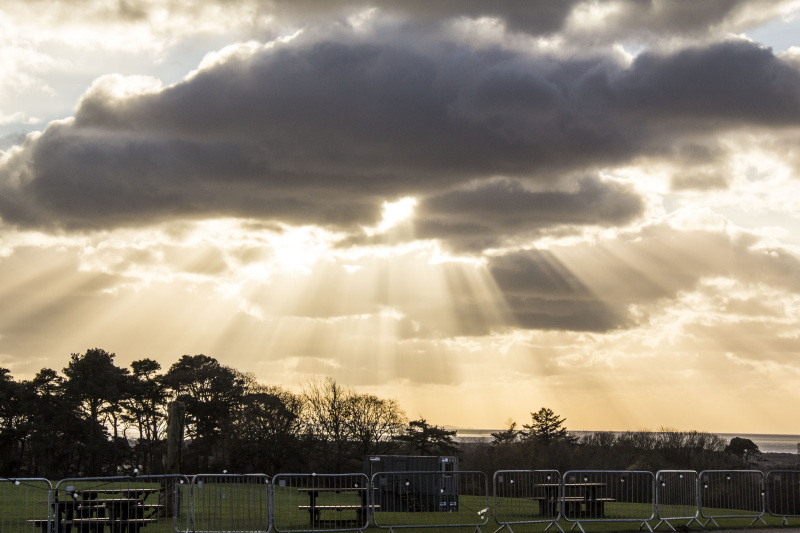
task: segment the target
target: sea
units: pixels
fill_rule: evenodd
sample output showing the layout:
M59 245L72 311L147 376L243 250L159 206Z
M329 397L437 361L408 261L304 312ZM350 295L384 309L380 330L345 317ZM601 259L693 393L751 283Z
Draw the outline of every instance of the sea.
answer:
M800 435L729 433L714 433L728 442L733 438L737 437L749 439L758 446L761 453L785 453L800 454ZM491 441L491 433L501 431L499 430L465 429L458 429L455 440L459 442L487 442ZM589 431L571 431L570 433L579 437L585 434L594 433Z

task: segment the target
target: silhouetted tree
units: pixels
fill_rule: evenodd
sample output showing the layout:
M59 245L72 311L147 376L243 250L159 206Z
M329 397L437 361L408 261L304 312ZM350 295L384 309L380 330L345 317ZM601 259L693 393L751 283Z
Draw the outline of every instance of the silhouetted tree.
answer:
M164 377L164 383L174 392L176 399L185 403L187 416L187 435L193 439L193 447L196 449L199 461L195 467L209 472L212 457L216 453L215 460L218 466L223 465L225 461L224 438L225 433L231 431L234 421L232 415L241 401L244 390L244 379L234 370L221 364L214 358L202 354L193 356L185 355L172 365Z
M231 465L241 471L257 471L273 475L280 472L285 468L297 471L302 468L305 458L303 442L303 401L300 396L280 387L259 385L254 383L249 383L236 416L236 422L234 430L235 440L231 444L233 461Z
M314 378L308 381L303 390L303 395L306 407L306 414L307 426L313 437L323 449L331 450L332 454L327 455L327 463L333 463L334 472L341 472L348 457L348 449L351 439L350 410L352 406L351 398L355 393L350 389L340 385L332 378Z
M121 403L127 392L128 370L117 367L114 363L115 354L94 347L83 354L72 354L70 362L63 372L67 379L63 383L63 389L67 400L75 409L83 423L81 424L85 433L88 457L86 475L103 475L103 462L106 461L112 468L114 474L119 461L116 445L119 437L117 419L122 409ZM113 444L109 445L107 429L110 425L112 430Z
M564 424L566 420L556 415L554 411L548 408L543 407L537 412L531 412L532 423L523 425L526 431L522 432L525 440L532 440L544 444L549 444L556 441L567 442L574 442L576 439L569 434Z
M64 378L53 369L45 368L38 372L30 383L31 401L30 405L32 430L28 447L27 472L33 477L45 477L50 479L67 475L75 475L79 468L75 461L85 446L79 428L81 422L76 412L65 404L63 388Z
M23 465L24 454L27 440L31 429L30 418L30 410L27 405L28 390L25 385L14 380L7 368L0 368L0 471L6 476L18 475Z
M407 420L406 415L395 399L383 399L371 394L353 394L349 400L351 404L348 410L350 414L350 433L357 444L355 453L357 460L366 455L376 455L388 452L393 444L392 439L402 433Z
M134 463L142 465L143 471L153 473L161 469L160 459L157 450L162 439L165 428L167 401L169 397L167 388L162 376L158 374L162 366L157 361L150 359L141 359L131 363L132 374L129 385L129 395L123 403L125 411L121 419L134 426L137 436L137 441L134 450L136 458Z
M505 430L491 433L492 439L491 444L495 446L499 445L510 444L518 441L521 432L516 428L517 424L513 421L509 421L509 427Z
M418 420L410 421L403 434L394 437L394 440L403 445L407 453L426 455L452 455L458 453L458 447L454 440L456 434L456 430L446 430L445 428L429 424L423 417Z
M749 463L757 456L761 453L758 446L750 439L739 437L733 437L725 448L726 452L740 458L747 463Z

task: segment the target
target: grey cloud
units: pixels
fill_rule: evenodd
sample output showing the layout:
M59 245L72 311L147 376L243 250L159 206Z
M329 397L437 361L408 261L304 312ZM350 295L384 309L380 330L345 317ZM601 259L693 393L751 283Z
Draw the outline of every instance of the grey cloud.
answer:
M0 135L0 150L7 150L15 145L19 145L23 143L25 139L25 133L11 133L6 135Z
M374 5L382 10L403 14L416 20L444 21L460 17L492 17L503 21L509 30L536 35L550 35L564 32L572 39L597 42L617 42L628 39L651 40L674 36L704 37L711 33L721 35L727 32L737 32L762 23L790 4L790 0L763 0L756 3L746 0L708 0L700 2L668 2L632 0L620 0L603 2L610 8L602 21L576 34L569 26L570 19L582 21L597 3L591 1L567 0L554 2L547 0L501 0L490 2L478 0L448 0L433 2L422 0L401 0L389 2L342 2L343 6L354 10L364 5ZM317 3L293 2L298 10L294 14L308 16L310 11L317 9ZM291 14L281 9L286 3L274 2L278 13Z
M525 328L604 331L632 326L644 318L631 316L631 305L638 305L643 310L663 299L675 298L681 291L694 290L703 278L720 276L736 278L746 284L760 284L797 294L800 290L800 258L784 250L763 250L753 246L757 242L753 236L744 235L734 239L724 233L708 231L678 231L664 224L648 227L633 241L620 240L592 247L575 247L557 251L533 250L493 258L489 266L493 277L504 294L519 324Z
M704 191L727 188L731 177L723 171L718 170L703 172L689 170L688 172L681 172L673 177L671 181L671 188L674 190L695 190Z
M752 2L745 0L716 0L695 2L645 1L633 0L624 0L615 2L604 2L616 8L603 18L602 24L595 24L571 38L586 42L618 42L628 40L644 42L683 37L705 39L710 35L718 36L741 31L762 24L788 6L790 2L783 0Z
M642 212L643 204L641 198L628 187L603 182L595 177L585 177L578 180L576 190L558 191L533 191L526 189L523 182L503 179L485 182L474 188L447 192L424 200L417 210L416 236L428 238L440 238L464 247L481 249L502 244L503 236L529 232L534 234L544 228L562 225L591 225L612 226L625 224Z
M595 295L583 281L563 265L560 259L546 251L527 251L494 258L490 266L491 272L520 326L531 329L561 329L585 331L606 331L622 326L629 320L625 307Z
M491 17L503 21L510 30L537 35L549 35L564 31L570 18L586 17L581 11L592 7L593 2L576 0L497 0L490 2L479 0L441 0L434 2L422 0L329 0L322 2L311 0L221 0L200 2L128 0L111 5L94 0L71 0L49 1L37 0L54 12L72 12L77 8L104 20L117 19L131 22L154 18L165 10L173 17L199 17L205 9L240 10L267 16L275 25L299 27L330 23L331 19L345 21L348 16L373 7L384 13L407 18L417 24L426 23L433 25L462 17L476 18ZM742 30L778 13L781 7L789 4L790 0L762 0L756 3L745 0L705 0L701 2L645 2L638 0L618 0L604 3L612 6L601 24L591 28L588 35L580 35L585 39L611 41L628 38L644 39L666 35L701 35L715 29L718 33Z
M719 122L737 121L776 126L796 124L800 115L800 73L788 63L776 57L771 50L743 40L731 40L706 47L683 50L671 55L644 53L637 57L632 66L611 85L614 95L630 114L640 113L647 118L668 118L688 120L694 117L712 128ZM606 87L602 82L596 86L600 91Z
M83 96L73 122L52 124L0 169L0 216L9 224L90 228L147 224L165 219L229 215L351 229L377 221L381 202L406 194L424 199L422 230L432 236L456 237L468 230L488 244L518 228L526 232L554 224L620 224L636 215L641 205L631 191L590 180L571 195L519 194L493 180L498 175L539 184L538 190L553 190L566 177L647 154L660 155L673 141L742 125L786 125L798 122L798 73L766 50L739 40L663 55L643 54L629 68L604 55L567 59L492 49L477 50L433 36L395 27L380 43L377 36L302 39L226 60L160 92L118 100L97 87ZM459 189L478 180L474 194ZM456 215L456 222L442 222L448 215ZM560 204L562 214L546 206Z

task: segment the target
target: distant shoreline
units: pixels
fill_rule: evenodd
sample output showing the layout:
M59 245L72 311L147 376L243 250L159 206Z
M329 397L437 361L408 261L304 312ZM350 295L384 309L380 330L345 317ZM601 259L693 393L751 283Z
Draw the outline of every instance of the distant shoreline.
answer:
M767 454L790 455L796 457L800 443L800 435L790 434L761 434L739 433L717 433L709 431L697 431L701 433L714 434L728 441L735 437L747 438L753 441L759 448L762 453ZM504 430L496 429L483 429L455 428L457 442L468 443L478 443L491 441L491 434ZM582 431L570 431L570 433L579 437L587 434L598 433L624 433L624 431Z

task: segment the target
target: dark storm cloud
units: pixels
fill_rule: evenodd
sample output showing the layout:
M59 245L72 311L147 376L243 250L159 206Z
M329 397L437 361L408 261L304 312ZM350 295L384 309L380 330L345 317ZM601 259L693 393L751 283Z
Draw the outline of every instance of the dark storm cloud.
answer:
M800 73L789 64L774 56L771 50L743 40L731 40L706 47L682 50L672 55L662 55L647 53L640 55L623 75L611 85L615 98L624 103L627 113L640 113L647 118L690 120L692 116L712 127L723 121L737 121L774 126L797 123L800 116ZM610 86L603 80L598 80L597 89L601 91Z
M620 224L633 218L642 206L631 190L586 178L573 193L523 191L514 178L537 184L536 191L557 191L566 177L643 155L658 155L677 140L746 125L795 125L800 117L798 73L767 50L742 40L679 51L671 55L643 54L629 67L603 55L565 59L496 49L476 49L433 36L391 26L365 37L300 37L289 43L233 54L179 84L154 93L124 98L113 97L107 80L99 82L82 98L72 122L51 124L37 139L31 139L0 168L0 214L7 223L93 228L143 224L174 217L239 216L349 228L377 222L381 202L408 194L422 198L422 229L427 236L455 237L472 230L486 244L517 230L528 232L555 224Z
M482 249L502 244L503 236L521 234L559 225L622 225L640 213L643 207L641 199L630 188L615 184L604 183L595 177L585 177L577 180L576 191L532 191L525 188L523 182L510 180L491 180L471 189L451 191L424 200L417 210L415 228L417 236L443 238L462 247Z

